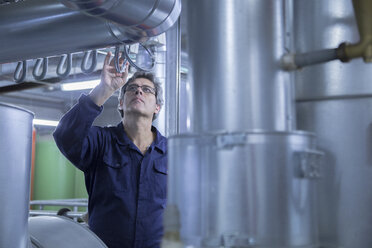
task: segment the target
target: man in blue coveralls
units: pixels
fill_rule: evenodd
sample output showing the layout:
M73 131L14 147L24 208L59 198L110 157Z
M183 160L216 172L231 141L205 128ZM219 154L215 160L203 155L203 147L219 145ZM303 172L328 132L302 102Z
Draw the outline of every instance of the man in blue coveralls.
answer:
M111 248L142 247L159 247L163 233L163 214L166 202L167 164L167 141L152 124L160 110L163 101L161 87L155 80L153 74L138 72L125 83L128 75L128 65L124 73L118 73L110 60L111 53L105 59L100 83L87 95L82 95L76 105L63 116L53 135L57 145L62 153L78 168L84 172L86 186L89 196L88 208L90 229L95 233ZM123 120L115 127L100 127L92 126L93 121L102 111L104 103L117 89L121 89L118 108Z

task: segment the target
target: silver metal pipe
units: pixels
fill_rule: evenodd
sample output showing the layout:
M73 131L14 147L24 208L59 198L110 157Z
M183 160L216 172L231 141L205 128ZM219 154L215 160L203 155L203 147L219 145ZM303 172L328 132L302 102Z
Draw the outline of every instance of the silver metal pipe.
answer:
M180 78L180 60L181 52L180 21L179 21L174 27L167 31L166 35L167 43L166 64L165 95L166 93L165 102L166 105L164 111L165 111L166 127L165 131L166 136L175 135L179 133L179 98L180 90L179 92Z
M281 61L283 69L288 70L293 70L312 65L314 65L338 59L337 48L333 48L335 49L327 49L316 51L309 52L305 53L299 53L293 54L291 53L283 55Z
M30 205L35 205L52 206L72 206L87 207L88 203L87 202L75 201L54 200L33 200L35 201L30 201Z
M288 130L291 125L287 117L293 115L287 111L293 109L287 107L286 97L291 95L289 74L281 70L279 61L281 56L285 53L284 47L283 6L282 1L188 1L188 11L189 57L191 72L193 76L195 127L195 132L216 131L237 131L254 129L275 130Z
M110 21L110 25L112 29L118 28L117 29L134 34L137 33L137 36L153 36L164 32L176 22L181 11L181 1L175 0L159 0L155 1L141 0L107 0L103 1L99 0L61 0L66 6L71 7L76 10L79 10L86 14L103 19L105 21Z
M128 17L130 21L132 15L145 16L145 19L133 26L118 24L85 15L79 10L73 10L68 8L59 1L55 0L35 0L31 1L26 1L0 6L0 31L3 35L0 36L0 63L4 63L49 56L86 50L90 50L122 43L130 43L143 41L162 32L173 25L177 19L180 12L180 5L179 0L167 0L164 2L175 5L173 9L168 7L159 11L159 6L148 6L149 9L142 9L139 1L137 7L131 2L132 10L136 10ZM121 1L120 7L125 8L128 1ZM171 11L167 15L164 13L165 9ZM146 17L148 10L153 15ZM151 3L156 1L145 1Z
M57 211L41 210L30 210L29 213L30 216L57 216ZM87 213L85 212L83 212L69 211L65 213L64 216L72 218L80 217Z

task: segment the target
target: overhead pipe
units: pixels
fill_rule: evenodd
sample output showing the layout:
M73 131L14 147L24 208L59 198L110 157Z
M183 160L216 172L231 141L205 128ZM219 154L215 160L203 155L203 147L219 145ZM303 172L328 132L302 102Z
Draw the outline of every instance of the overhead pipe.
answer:
M368 0L352 0L353 4L354 12L360 36L360 41L355 44L351 44L344 42L339 45L338 48L330 49L326 49L318 51L297 54L295 53L284 54L281 59L282 68L286 70L295 70L303 67L326 62L338 59L342 62L348 62L353 59L358 58L362 58L367 63L372 62L372 1Z
M181 0L155 0L151 1L141 0L111 1L88 1L82 1L34 0L32 1L24 1L0 6L0 32L4 35L0 36L0 63L5 63L50 56L87 50L91 50L124 43L128 44L145 41L151 37L160 34L172 26L177 20L181 10ZM89 5L98 7L94 9Z

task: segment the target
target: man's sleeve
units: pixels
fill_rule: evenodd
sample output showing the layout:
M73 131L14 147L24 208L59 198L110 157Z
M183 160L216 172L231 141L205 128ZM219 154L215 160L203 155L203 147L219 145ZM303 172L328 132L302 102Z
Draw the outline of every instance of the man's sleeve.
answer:
M92 124L95 119L102 111L103 107L99 107L86 95L82 95L79 99L78 103L71 108L61 119L53 134L56 143L61 152L77 167L83 171L86 171L92 163L102 151L98 148L102 145L101 129L97 127L92 127Z

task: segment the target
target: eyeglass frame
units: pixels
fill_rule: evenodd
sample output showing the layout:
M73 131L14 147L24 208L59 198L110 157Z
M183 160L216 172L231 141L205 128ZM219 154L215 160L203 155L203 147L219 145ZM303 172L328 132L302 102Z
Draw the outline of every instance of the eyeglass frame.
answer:
M124 88L124 93L128 92L126 91L133 92L134 92L138 90L138 88L142 88L140 89L146 94L152 94L156 96L157 96L156 88L150 87L152 86L144 85L140 86L140 85L133 83L130 84L125 86L127 87ZM128 87L133 86L131 85L136 86L136 88L132 90L128 90ZM147 92L143 89L145 88L146 90L146 88L151 89L149 92Z

